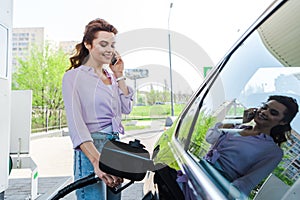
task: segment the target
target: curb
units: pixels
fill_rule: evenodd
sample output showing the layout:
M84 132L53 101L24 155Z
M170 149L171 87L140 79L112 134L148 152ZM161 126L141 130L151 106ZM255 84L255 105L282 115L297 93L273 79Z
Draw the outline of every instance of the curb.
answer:
M68 128L62 128L64 129L56 130L52 130L47 132L33 133L30 135L30 140L32 140L48 137L56 137L67 136L69 135L68 130Z

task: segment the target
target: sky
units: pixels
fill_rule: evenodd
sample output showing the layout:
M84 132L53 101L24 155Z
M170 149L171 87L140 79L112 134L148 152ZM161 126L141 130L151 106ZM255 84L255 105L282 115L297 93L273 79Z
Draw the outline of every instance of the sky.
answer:
M78 41L82 40L83 33L85 25L94 18L103 18L118 28L119 34L138 29L152 28L170 30L181 34L193 41L204 49L215 64L217 63L233 44L274 0L171 0L72 0L13 0L13 28L26 27L45 27L46 39L56 41L69 41L73 40ZM165 53L156 53L155 57L166 57L160 62L164 65L168 66L168 55ZM133 66L138 64L136 60L128 56L128 64ZM176 67L176 62L174 62L174 69L181 73L179 67ZM169 8L172 1L173 7ZM191 68L189 73L194 73Z

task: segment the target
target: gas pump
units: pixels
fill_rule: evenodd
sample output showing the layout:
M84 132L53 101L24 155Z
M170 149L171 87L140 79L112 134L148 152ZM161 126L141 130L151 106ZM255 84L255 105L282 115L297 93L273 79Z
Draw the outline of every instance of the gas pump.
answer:
M10 168L9 164L10 162L9 156L10 142L10 115L11 83L11 50L12 16L12 8L13 8L11 0L0 0L0 42L1 46L0 53L0 136L1 134L0 147L0 199L4 199L4 193L8 186L8 179Z

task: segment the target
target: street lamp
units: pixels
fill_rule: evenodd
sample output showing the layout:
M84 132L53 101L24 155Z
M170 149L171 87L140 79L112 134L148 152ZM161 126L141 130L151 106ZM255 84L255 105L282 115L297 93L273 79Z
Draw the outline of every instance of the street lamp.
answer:
M173 3L170 3L169 15L168 20L168 37L169 53L169 60L170 76L170 85L171 95L170 93L171 97L171 116L174 116L174 109L173 96L173 92L172 75L172 70L171 53L171 44L170 27L170 18L171 10L173 6Z

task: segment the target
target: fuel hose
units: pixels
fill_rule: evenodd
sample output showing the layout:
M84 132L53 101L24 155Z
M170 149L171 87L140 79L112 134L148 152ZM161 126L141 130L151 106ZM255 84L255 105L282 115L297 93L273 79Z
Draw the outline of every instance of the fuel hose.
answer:
M70 184L58 191L58 192L55 196L50 199L53 200L57 200L64 197L66 195L75 190L89 185L94 184L100 181L100 178L95 175L95 173L91 173L91 174L76 181Z

